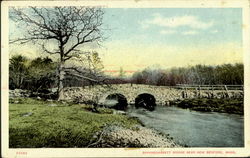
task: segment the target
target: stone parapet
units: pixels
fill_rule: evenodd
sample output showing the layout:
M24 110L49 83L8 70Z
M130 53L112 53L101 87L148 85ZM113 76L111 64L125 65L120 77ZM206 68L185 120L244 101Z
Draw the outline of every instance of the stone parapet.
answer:
M113 85L107 86L98 85L91 87L88 86L84 87L70 87L64 88L64 100L77 100L80 102L95 102L99 104L103 104L108 95L117 93L121 94L125 96L129 104L133 104L137 96L141 94L146 93L150 94L154 96L158 105L169 105L169 102L180 99L191 98L241 98L245 95L242 90L205 90L196 91L198 90L193 90L177 89L172 87L162 86L143 85L133 84L131 87L131 84L117 84Z

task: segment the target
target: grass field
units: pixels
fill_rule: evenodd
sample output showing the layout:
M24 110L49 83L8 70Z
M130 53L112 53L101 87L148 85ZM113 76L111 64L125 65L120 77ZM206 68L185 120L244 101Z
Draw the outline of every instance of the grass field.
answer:
M118 125L127 128L131 128L135 125L139 124L138 120L123 115L115 114L117 115L112 114L112 110L110 109L99 108L100 113L94 113L89 110L90 106L89 105L75 104L65 103L44 101L28 98L10 99L9 110L9 121L9 140L10 148L29 148L52 147L85 147L92 141L94 141L93 135L100 130L106 126L113 125Z

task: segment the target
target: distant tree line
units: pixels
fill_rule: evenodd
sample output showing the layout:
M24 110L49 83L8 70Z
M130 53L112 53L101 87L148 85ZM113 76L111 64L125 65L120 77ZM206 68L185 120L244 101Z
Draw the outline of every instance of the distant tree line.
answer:
M93 53L87 57L89 62L83 66L74 68L83 72L84 72L83 77L75 76L71 74L65 74L64 85L67 87L73 87L92 86L96 84L122 84L126 83L139 84L155 85L160 86L174 86L177 84L186 84L209 85L223 84L230 85L242 85L244 81L243 68L243 64L238 63L236 64L227 64L216 66L197 65L184 68L173 68L165 70L159 69L152 69L148 68L144 70L139 72L135 72L132 76L128 78L119 76L117 77L105 76L102 71L103 67L97 53ZM58 63L47 57L44 58L38 57L34 59L29 59L21 55L16 55L10 58L9 73L9 89L26 89L39 92L51 88L56 88L58 84ZM100 77L104 81L101 83L91 79L100 80Z
M145 84L163 86L174 86L177 84L185 84L208 85L216 85L220 84L225 85L242 85L244 81L244 77L243 64L239 63L235 63L237 64L226 64L215 66L197 65L184 68L172 68L167 70L153 69L146 69L142 71L134 73L130 80L130 82L137 84Z

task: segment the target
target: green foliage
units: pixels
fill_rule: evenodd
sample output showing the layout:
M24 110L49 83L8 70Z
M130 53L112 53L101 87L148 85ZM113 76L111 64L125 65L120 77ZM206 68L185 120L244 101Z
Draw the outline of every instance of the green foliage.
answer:
M91 57L91 59L93 67L92 69L98 72L99 72L100 70L101 72L104 67L102 63L101 58L99 56L98 52L92 52Z
M46 58L42 58L38 57L38 58L33 59L30 64L29 67L30 67L29 69L30 75L35 76L39 76L37 77L43 76L43 75L52 71L54 71L55 65L51 59L47 57Z
M118 76L121 78L124 78L125 77L125 73L127 73L122 69L124 68L120 67L119 74Z
M43 57L38 57L34 59L29 59L21 55L13 56L10 60L10 75L9 77L10 81L9 85L10 89L26 89L31 90L34 92L46 92L48 88L54 88L58 86L58 63L53 61L49 57L41 58ZM90 78L98 80L98 77L103 77L103 65L98 53L96 52L92 52L88 54L87 58L88 62L84 60L82 61L81 66L77 67L76 68L84 72L82 75ZM87 80L79 78L70 74L66 74L63 82L65 86L79 86L88 85L93 83ZM89 65L84 65L84 63L89 63Z
M184 108L188 108L192 110L210 112L222 112L236 114L244 114L244 109L243 98L235 99L229 98L231 99L221 99L213 98L215 99L201 98L197 98L195 99L186 99L178 103L177 104L178 107Z
M123 115L116 115L110 114L109 115L110 111L106 109L100 109L101 113L95 113L89 112L86 108L90 106L86 105L71 105L65 104L58 102L49 102L27 98L28 99L22 99L22 103L14 104L10 104L9 109L10 118L9 127L9 138L10 148L27 148L50 147L86 147L90 142L94 140L93 135L102 129L106 126L113 124L125 127L130 128L139 123L138 120L129 118ZM25 113L33 113L29 116L24 116ZM58 106L48 106L52 104L56 105Z
M10 88L23 88L23 83L26 78L26 77L28 73L28 59L26 57L19 55L14 55L10 60L9 70L10 80Z
M26 88L28 88L36 91L46 89L52 87L52 84L55 84L56 80L56 71L57 63L53 62L50 58L46 57L47 58L42 58L38 57L30 62L29 68L29 72L28 77Z
M23 89L29 89L35 91L48 88L51 87L51 84L54 84L56 79L55 76L57 63L53 62L50 58L46 57L47 58L41 58L39 57L32 60L20 55L16 55L18 56L13 56L10 60L9 72L10 76L9 75L10 83L10 89L17 89L15 88Z

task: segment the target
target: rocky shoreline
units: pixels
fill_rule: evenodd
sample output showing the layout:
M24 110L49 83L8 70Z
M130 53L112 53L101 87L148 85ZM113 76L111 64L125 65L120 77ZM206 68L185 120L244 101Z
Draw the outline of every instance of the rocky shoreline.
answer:
M95 141L93 141L87 146L90 148L110 148L124 148L128 147L147 148L157 148L164 147L166 148L181 147L181 146L174 142L172 138L168 136L163 135L155 130L144 127L143 127L139 125L131 129L123 128L125 127L111 125L106 127L102 130L94 135Z

